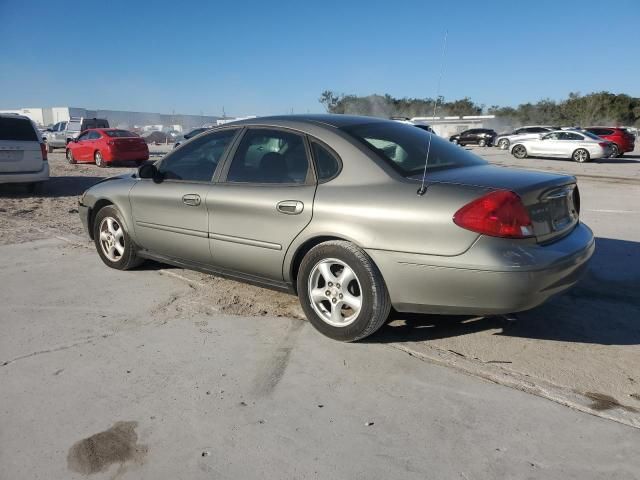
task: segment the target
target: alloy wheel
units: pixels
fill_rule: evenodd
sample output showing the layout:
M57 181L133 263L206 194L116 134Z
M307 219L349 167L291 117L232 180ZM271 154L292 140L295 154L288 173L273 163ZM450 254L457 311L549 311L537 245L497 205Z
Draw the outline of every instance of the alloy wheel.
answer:
M124 231L115 218L111 217L105 217L100 224L100 244L103 252L108 259L113 262L118 262L124 253L125 249Z
M583 163L587 161L589 157L589 156L588 152L584 149L579 149L574 152L573 157L574 161L578 162L579 163Z
M339 259L331 258L322 260L315 265L311 271L308 282L309 301L314 310L326 323L335 327L346 327L355 321L362 307L363 298L360 281L352 268Z
M500 149L505 150L507 149L509 145L509 141L505 139L501 139L498 145Z

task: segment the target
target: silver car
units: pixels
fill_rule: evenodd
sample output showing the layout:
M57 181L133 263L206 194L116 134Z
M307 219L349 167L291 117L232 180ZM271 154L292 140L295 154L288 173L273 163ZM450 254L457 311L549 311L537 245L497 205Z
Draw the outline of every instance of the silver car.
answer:
M558 129L557 128L546 126L525 126L516 129L512 132L507 134L501 134L496 137L494 144L502 150L507 150L512 144L522 140L534 138L539 138L540 134L551 132Z
M489 166L483 159L423 130L391 120L339 115L306 115L258 118L225 125L192 138L154 164L145 165L136 173L108 179L87 190L80 199L79 214L105 265L118 269L131 269L147 258L296 293L309 320L323 334L342 341L354 341L372 334L385 323L392 307L399 312L488 315L516 312L532 308L576 284L595 248L591 230L579 221L579 195L575 177Z
M597 136L585 131L558 130L540 136L536 138L531 138L518 141L511 146L511 152L514 157L521 159L530 156L564 158L572 159L577 162L582 163L590 161L591 159L608 158L612 153L612 147L610 143Z

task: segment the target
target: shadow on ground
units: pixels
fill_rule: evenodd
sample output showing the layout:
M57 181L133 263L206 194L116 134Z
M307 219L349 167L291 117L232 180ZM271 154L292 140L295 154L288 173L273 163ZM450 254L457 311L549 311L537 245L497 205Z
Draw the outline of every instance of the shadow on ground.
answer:
M515 321L500 316L482 317L408 314L393 312L389 323L365 341L375 343L400 342L414 342L462 336L488 330L500 329L495 335L569 342L575 342L605 345L640 345L640 243L606 238L596 238L596 252L592 258L589 271L583 280L571 290L530 311L518 314Z

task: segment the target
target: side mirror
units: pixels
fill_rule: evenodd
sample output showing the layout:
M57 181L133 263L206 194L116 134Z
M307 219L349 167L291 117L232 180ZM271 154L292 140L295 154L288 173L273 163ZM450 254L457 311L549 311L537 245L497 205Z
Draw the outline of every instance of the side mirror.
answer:
M157 168L155 164L143 164L138 170L138 174L139 178L146 179L152 179L156 183L161 183L163 179L163 175Z
M79 140L78 137L74 137L72 140L72 142L77 143L78 143Z

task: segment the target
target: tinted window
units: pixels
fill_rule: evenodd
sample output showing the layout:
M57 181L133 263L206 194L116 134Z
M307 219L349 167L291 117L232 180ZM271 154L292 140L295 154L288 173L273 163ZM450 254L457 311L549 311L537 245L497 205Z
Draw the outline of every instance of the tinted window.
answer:
M307 177L309 164L303 139L300 135L282 131L261 129L250 129L245 134L232 161L227 177L227 181L232 182L299 184L305 183Z
M199 129L195 129L184 135L185 140L186 139L189 139L193 137L202 133L208 129L206 128L197 128Z
M0 140L29 141L39 141L35 130L30 120L23 118L0 117Z
M89 135L89 132L85 132L85 133L80 134L77 139L79 141L87 140Z
M430 138L431 142L427 169L453 168L467 166L487 164L484 160L468 151L460 148L437 136L416 128L398 123L385 122L360 125L343 128L348 133L386 160L403 175L414 175L423 172Z
M237 129L215 132L197 139L172 152L160 163L159 170L166 179L205 182L211 181L216 168L223 155L236 133Z
M90 131L92 132L89 132L88 139L91 140L99 139L101 136L98 132L94 131Z
M316 142L312 142L312 150L317 172L318 180L321 181L329 179L335 176L338 172L340 168L339 162L334 154Z
M120 138L121 137L138 137L138 135L132 132L125 130L108 130L104 132L110 137Z

